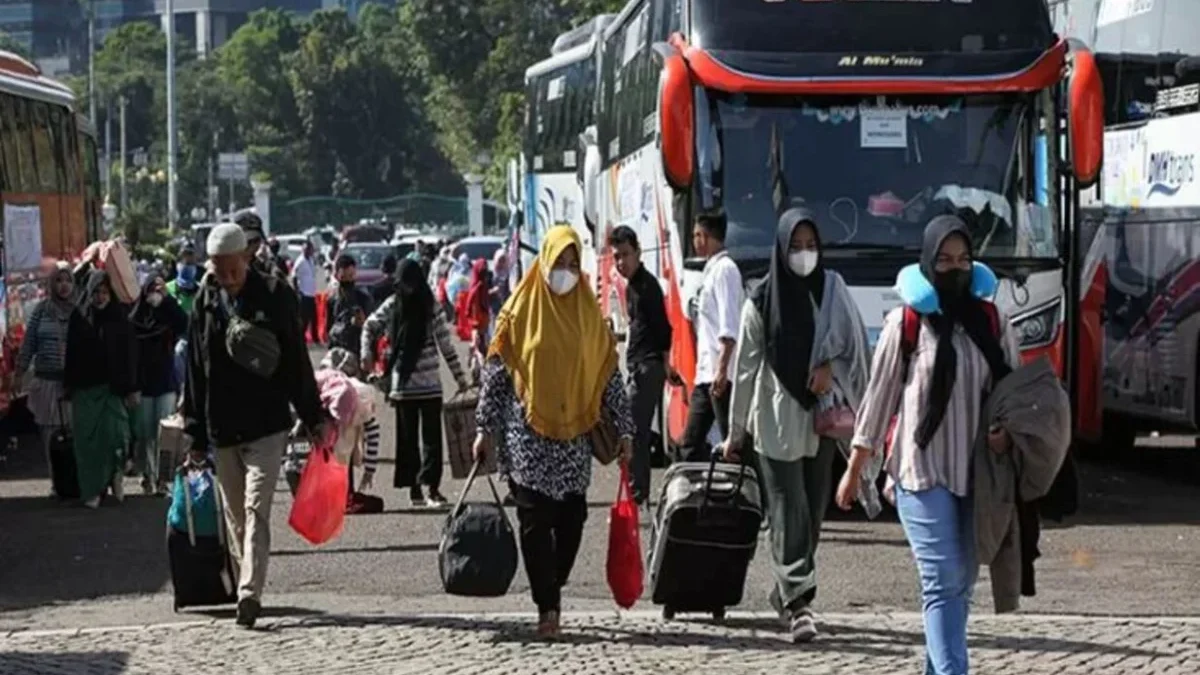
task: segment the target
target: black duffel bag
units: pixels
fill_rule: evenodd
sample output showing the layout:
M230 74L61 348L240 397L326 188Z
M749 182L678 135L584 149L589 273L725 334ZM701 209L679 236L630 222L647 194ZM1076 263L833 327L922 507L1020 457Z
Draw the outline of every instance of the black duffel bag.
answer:
M491 476L486 476L493 498L492 502L464 503L481 465L476 462L454 508L448 515L438 553L439 568L444 590L447 594L471 597L498 597L506 594L517 571L518 553L515 535Z

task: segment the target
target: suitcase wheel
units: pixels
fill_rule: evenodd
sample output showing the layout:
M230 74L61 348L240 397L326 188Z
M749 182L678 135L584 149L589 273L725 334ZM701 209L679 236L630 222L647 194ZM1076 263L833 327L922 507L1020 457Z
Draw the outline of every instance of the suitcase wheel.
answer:
M674 608L668 606L664 606L662 612L662 619L669 621L674 619L676 614Z
M713 610L711 614L712 617L715 622L723 622L726 616L726 608L719 608Z

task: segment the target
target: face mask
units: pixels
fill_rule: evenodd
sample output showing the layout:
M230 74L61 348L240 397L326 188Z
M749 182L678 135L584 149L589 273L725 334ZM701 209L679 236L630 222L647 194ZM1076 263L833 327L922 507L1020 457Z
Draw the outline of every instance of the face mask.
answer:
M162 303L163 299L163 294L158 292L154 292L147 295L147 302L153 307L158 307Z
M806 277L811 274L817 265L819 259L819 255L817 251L806 250L789 252L788 257L788 265L792 272L801 277Z
M935 288L941 294L951 297L960 297L966 295L970 290L972 278L972 270L956 269L935 273Z
M564 295L571 291L576 285L579 278L576 273L566 270L552 270L549 275L548 284L552 292L558 295Z

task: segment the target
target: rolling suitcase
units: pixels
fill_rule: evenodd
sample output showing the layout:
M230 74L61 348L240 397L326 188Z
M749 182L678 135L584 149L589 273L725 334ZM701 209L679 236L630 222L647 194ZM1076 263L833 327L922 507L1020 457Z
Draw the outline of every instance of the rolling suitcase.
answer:
M210 460L203 465L212 497L211 506L215 513L202 515L204 521L211 524L212 534L197 531L196 516L193 507L193 489L188 478L189 471L198 468L188 463L180 467L176 474L172 507L168 513L167 544L174 595L174 610L178 612L181 608L233 604L236 600L236 572L226 543L223 508L223 497L213 474L213 465Z
M49 444L49 456L52 485L56 497L61 500L72 500L81 498L73 442L73 437L64 407L60 401L58 409L60 426L56 427L51 433Z
M724 618L726 608L741 603L749 564L755 553L763 517L761 493L756 472L749 466L716 462L716 454L710 462L686 462L673 464L665 475L652 535L649 568L652 601L663 606L663 618L671 619L679 612L707 612L719 620Z

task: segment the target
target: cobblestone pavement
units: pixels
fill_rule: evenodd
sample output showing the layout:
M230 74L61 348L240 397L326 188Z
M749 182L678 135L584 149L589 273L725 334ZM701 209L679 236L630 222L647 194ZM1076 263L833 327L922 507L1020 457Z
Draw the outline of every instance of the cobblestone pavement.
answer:
M568 614L562 638L550 643L534 638L529 615L332 615L267 619L254 631L239 630L224 619L181 624L95 629L15 632L0 636L0 674L12 675L268 673L272 674L403 673L477 675L658 673L788 674L870 673L874 675L921 672L921 622L918 614L832 614L819 617L823 635L803 648L786 643L773 621L760 615L734 614L722 626L700 621L663 622L650 612ZM978 617L971 624L972 671L988 675L1030 675L1121 674L1192 675L1200 671L1200 619L1122 619L1012 615Z

